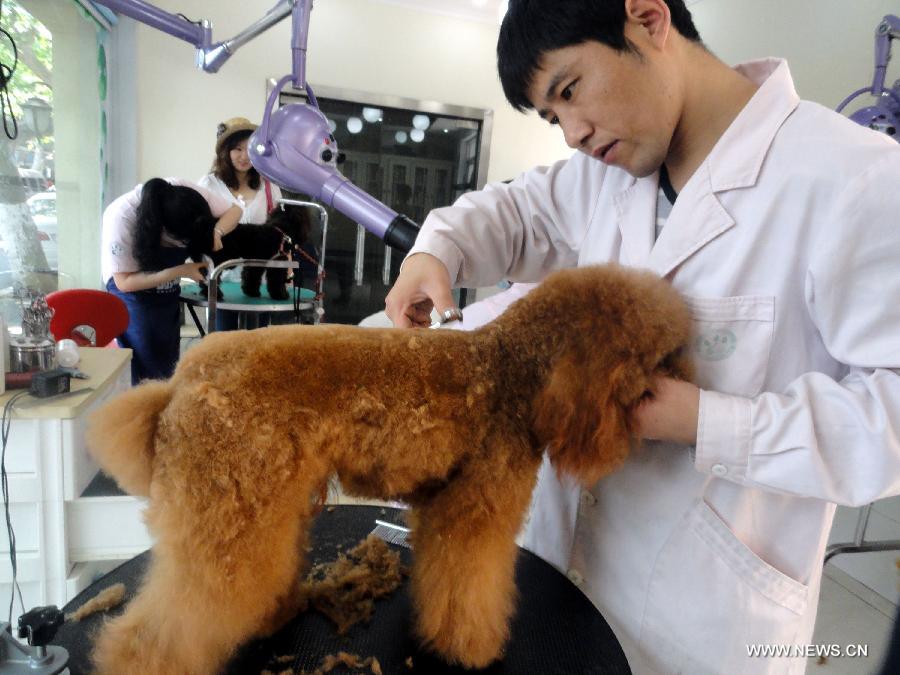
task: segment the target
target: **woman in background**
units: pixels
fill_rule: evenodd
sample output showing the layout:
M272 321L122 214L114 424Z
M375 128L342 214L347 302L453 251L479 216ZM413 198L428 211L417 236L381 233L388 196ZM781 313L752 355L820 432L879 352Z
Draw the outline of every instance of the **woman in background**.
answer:
M102 275L108 291L120 297L128 307L130 321L127 330L118 339L119 345L132 349L132 384L147 379L168 378L173 372L179 356L180 340L179 280L184 276L198 281L204 276L201 270L203 263L184 262L190 253L217 250L222 247L221 238L235 228L242 210L206 190L185 181L155 178L114 200L104 212L101 245Z
M218 125L215 156L211 171L197 182L215 194L240 207L242 212L239 223L260 225L265 223L268 215L282 196L280 188L261 177L250 161L248 151L249 138L257 126L244 117L234 117ZM218 309L216 319L217 330L232 330L237 328L237 313ZM259 326L268 325L268 315L259 314Z

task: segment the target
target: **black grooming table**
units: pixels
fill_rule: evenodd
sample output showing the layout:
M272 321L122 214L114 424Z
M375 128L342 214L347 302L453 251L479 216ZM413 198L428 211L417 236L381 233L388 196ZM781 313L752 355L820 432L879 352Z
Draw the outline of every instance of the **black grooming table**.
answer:
M627 674L631 672L619 643L607 623L587 598L563 575L535 555L521 549L515 572L520 597L505 658L480 672L495 675L550 675ZM377 656L385 675L436 675L474 672L450 666L419 650L410 634L411 612L407 581L393 594L376 602L376 610L369 624L356 624L343 636L338 636L330 620L312 610L297 616L272 637L245 645L225 670L228 675L254 675L265 669L278 673L292 666L295 672L314 670L326 655L343 651L363 657ZM323 511L314 523L310 561L314 564L334 560L338 553L364 539L375 526L374 519L401 522L399 510L368 506L336 506ZM69 667L72 675L87 675L90 671L89 655L92 637L100 627L104 615L98 613L79 623L66 622L52 643L65 647L70 653ZM148 563L152 550L127 561L83 591L64 608L68 614L105 588L119 582L126 584L126 601L134 595ZM407 548L398 548L406 565L412 563L412 554ZM276 656L296 655L294 663L274 662ZM333 673L364 672L338 668ZM107 614L122 612L122 607Z

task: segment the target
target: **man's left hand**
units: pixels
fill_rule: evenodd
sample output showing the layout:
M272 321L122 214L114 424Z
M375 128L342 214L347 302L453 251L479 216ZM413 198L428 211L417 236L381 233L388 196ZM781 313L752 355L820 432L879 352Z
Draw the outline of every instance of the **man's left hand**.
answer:
M670 441L688 445L696 445L700 389L695 385L688 382L660 376L655 382L651 391L635 410L635 418L638 424L641 438L655 440Z

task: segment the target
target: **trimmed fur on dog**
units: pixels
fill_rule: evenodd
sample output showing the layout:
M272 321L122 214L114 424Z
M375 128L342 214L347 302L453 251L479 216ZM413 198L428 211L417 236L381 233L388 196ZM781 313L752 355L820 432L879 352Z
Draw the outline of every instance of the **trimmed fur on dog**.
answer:
M317 494L334 473L349 494L408 502L412 508L414 630L422 644L452 663L481 668L502 656L515 603L515 538L526 512L544 449L559 471L589 485L622 465L636 430L632 413L659 374L687 378L691 370L682 350L689 338L690 314L669 284L652 274L614 265L557 272L491 323L475 331L376 329L334 325L269 327L265 330L211 334L186 354L170 381L143 384L121 395L92 416L88 442L100 465L131 493L150 497L145 519L157 542L143 588L121 616L106 624L95 646L94 662L102 675L137 673L191 675L216 673L244 641L273 632L296 612L303 559Z
M307 242L309 233L308 215L301 209L289 207L274 210L269 214L264 225L241 224L222 238L223 249L205 254L211 258L215 265L238 258L273 260L286 260L288 252L294 253L294 260L299 258L297 251L301 245ZM272 299L283 300L290 296L286 286L288 269L252 267L241 268L241 288L244 295L251 297L259 297L262 278L265 272L267 293ZM200 262L204 254L197 252L191 254L193 260ZM201 282L200 286L205 293L206 284Z

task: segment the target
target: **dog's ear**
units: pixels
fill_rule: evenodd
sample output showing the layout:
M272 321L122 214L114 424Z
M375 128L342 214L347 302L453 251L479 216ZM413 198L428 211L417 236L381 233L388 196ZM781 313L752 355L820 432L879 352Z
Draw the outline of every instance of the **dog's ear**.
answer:
M573 354L566 354L554 365L547 384L536 399L534 429L540 441L546 443L548 455L558 473L569 474L587 487L621 466L630 450L631 434L628 412L619 400L619 391L630 368L625 362L597 364Z

